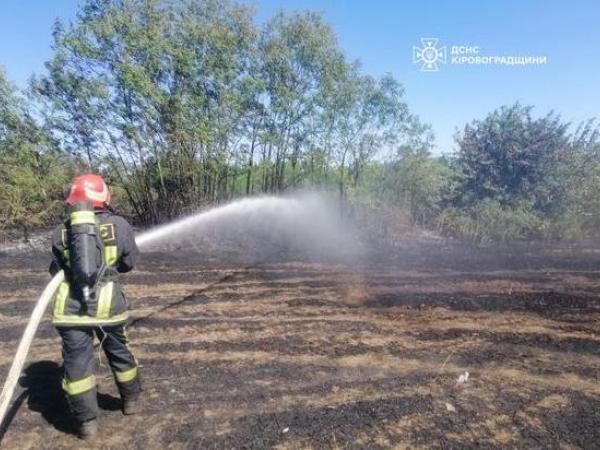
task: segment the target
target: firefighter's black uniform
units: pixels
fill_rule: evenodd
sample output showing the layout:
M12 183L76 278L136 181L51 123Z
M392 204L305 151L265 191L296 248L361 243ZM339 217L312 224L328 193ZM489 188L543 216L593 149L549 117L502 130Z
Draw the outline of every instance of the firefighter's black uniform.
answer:
M81 301L81 290L71 283L68 240L70 224L68 220L55 229L52 238L52 261L49 272L53 275L61 269L65 271L65 280L59 288L54 303L53 322L62 338L63 346L64 372L63 387L75 418L82 423L96 418L98 408L97 403L95 374L96 362L93 348L94 334L97 336L107 357L121 395L124 400L137 398L141 390L137 362L128 346L128 340L125 328L127 304L118 282L118 273L128 272L135 266L138 252L132 228L124 218L105 210L96 210L96 217L104 247L104 261L107 267L87 303Z

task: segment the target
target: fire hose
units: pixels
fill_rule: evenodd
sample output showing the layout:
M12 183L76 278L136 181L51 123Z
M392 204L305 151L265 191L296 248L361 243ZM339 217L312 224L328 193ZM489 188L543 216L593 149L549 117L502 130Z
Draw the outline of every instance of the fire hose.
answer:
M61 283L64 279L64 271L59 271L46 286L36 304L33 311L18 347L16 355L8 374L0 395L0 430L3 423L13 394L19 378L27 357L28 352L38 327L43 317L44 313Z

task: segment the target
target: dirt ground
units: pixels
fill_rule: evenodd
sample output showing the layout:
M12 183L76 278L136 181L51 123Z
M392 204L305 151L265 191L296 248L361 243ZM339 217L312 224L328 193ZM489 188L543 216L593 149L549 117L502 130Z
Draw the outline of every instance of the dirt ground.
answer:
M125 419L105 359L98 370L101 436L94 446L101 448L167 449L258 448L296 449L391 448L600 448L600 251L588 246L529 246L477 249L441 243L375 251L359 262L348 264L282 257L280 261L252 261L184 251L145 254L138 269L123 279L132 306L130 332L133 348L141 364L145 388L143 414ZM39 330L15 398L8 427L1 433L3 449L48 448L87 448L75 435L60 389L61 359L59 338L47 319ZM4 379L33 304L47 280L47 254L25 253L0 256L0 380ZM457 382L463 373L470 372L467 382Z

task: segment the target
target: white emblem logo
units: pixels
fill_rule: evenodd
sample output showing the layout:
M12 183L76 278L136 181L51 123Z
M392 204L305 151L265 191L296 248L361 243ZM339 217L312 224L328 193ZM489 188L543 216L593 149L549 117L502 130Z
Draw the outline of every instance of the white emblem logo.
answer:
M413 46L413 64L422 63L420 71L425 72L435 72L439 71L438 61L439 62L446 64L446 48L445 46L437 48L438 38L421 38L422 47Z

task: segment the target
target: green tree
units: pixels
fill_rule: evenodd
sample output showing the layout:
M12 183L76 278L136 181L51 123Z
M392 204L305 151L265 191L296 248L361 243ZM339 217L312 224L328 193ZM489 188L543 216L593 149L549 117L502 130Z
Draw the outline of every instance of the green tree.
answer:
M381 179L379 188L385 198L389 199L395 204L408 210L413 223L421 225L430 224L440 212L445 194L448 188L452 171L451 166L442 158L433 158L427 148L414 148L407 146L401 146L393 160L386 164Z
M240 137L236 134L247 107L242 98L250 51L253 44L254 34L250 10L224 1L208 0L173 3L156 0L90 0L82 8L74 25L67 27L57 24L54 34L56 53L48 65L48 75L34 82L34 90L45 104L48 121L57 137L64 138L75 153L86 152L91 168L110 168L125 190L136 214L144 221L153 222L180 213L183 209L207 199L214 202L227 188L231 147Z
M455 200L462 206L472 205L487 198L497 201L502 205L516 204L522 201L532 202L535 209L541 211L551 206L555 201L557 181L547 178L552 169L564 160L564 151L568 145L568 123L563 123L557 115L551 113L541 118L533 118L531 114L532 106L522 106L518 103L510 107L504 106L488 115L485 119L468 124L457 137L459 147L456 162L461 178Z
M125 195L133 213L145 224L172 218L202 205L256 192L279 192L309 183L324 186L337 184L344 197L348 186L357 191L366 166L378 155L406 142L425 131L407 109L402 86L389 75L379 80L362 74L359 65L347 61L337 42L334 31L317 12L279 13L261 27L255 25L252 8L223 0L86 0L73 23L67 26L57 22L54 34L55 53L47 65L47 73L31 85L52 136L91 169L105 172L114 186Z
M582 237L590 234L597 210L593 199L598 190L596 171L599 167L598 130L591 121L581 125L574 131L553 112L537 119L532 116L532 108L516 104L510 107L504 106L488 115L484 120L471 122L457 138L459 150L454 163L456 176L453 193L447 207L437 219L441 228L454 234L466 236L478 241L515 238L566 237Z
M74 172L74 162L59 151L57 145L44 130L36 123L26 105L25 100L7 80L4 72L0 67L0 185L0 232L4 233L10 229L19 228L27 239L30 230L40 227L47 227L53 224L62 212L63 198L63 191Z
M264 176L264 191L280 191L291 185L297 184L302 174L298 172L300 159L313 147L316 135L320 132L317 121L325 104L325 100L331 93L329 89L331 80L338 76L343 76L344 61L333 31L329 25L325 23L321 15L313 12L304 12L291 14L279 13L269 21L263 30L258 45L259 52L260 76L265 82L264 109L267 113L265 117L265 132L262 136L265 149L262 159L272 167ZM286 168L289 163L291 180L286 181Z

